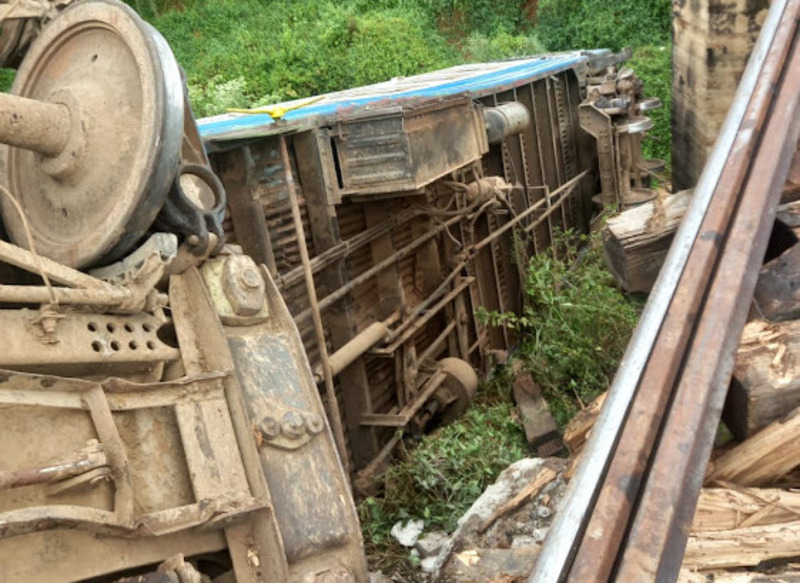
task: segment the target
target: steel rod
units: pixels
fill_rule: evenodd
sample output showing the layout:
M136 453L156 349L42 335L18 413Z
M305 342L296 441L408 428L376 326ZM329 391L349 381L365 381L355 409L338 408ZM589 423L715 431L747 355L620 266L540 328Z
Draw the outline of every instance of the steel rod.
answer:
M110 284L85 273L76 270L43 256L38 258L41 263L37 263L37 257L30 251L16 245L0 240L0 261L10 264L35 274L39 274L39 265L51 281L72 287L96 290L107 290L111 288Z
M329 410L329 418L334 437L341 461L347 471L350 466L342 424L340 411L333 381L333 377L328 355L324 329L321 319L320 310L313 278L296 189L294 183L285 135L280 134L279 144L284 173L288 191L295 231L305 277L306 288L321 362Z
M476 205L473 205L460 214L449 219L398 251L375 265L371 268L319 301L318 306L319 310L325 309L340 299L354 288L368 280L376 274L393 265L451 226L463 220L466 216ZM540 208L546 203L566 189L572 188L578 181L588 175L588 171L584 171L551 193L550 197L542 199L506 223L487 237L470 247L471 252L478 251L528 216ZM296 316L296 321L301 322L311 315L312 309L308 308Z
M106 306L112 307L117 306L130 299L130 291L123 288L113 288L100 290L90 289L77 289L57 287L52 288L52 297L49 289L43 286L0 285L0 303L39 304L50 304L54 298L60 304Z
M70 112L66 105L35 100L15 95L0 92L0 142L17 147L35 151L52 156L59 154L64 148L70 136L71 119Z
M322 310L333 304L343 297L353 289L404 258L431 239L437 236L447 228L463 220L464 216L458 215L442 223L422 236L391 255L335 291L319 301L317 309ZM304 320L313 312L312 308L308 308L296 316L298 323Z
M356 250L387 233L392 229L424 213L423 211L416 209L406 209L397 215L346 240L324 251L310 260L312 273L316 273L338 261L347 257ZM302 264L276 279L276 283L282 290L303 280L303 269Z
M782 191L800 132L800 75L800 53L797 23L800 18L800 0L789 3L783 23L794 29L792 52L787 60L784 56L782 83L770 84L769 91L774 97L768 124L761 134L758 152L749 164L750 172L742 189L740 207L729 230L724 252L713 278L675 394L674 400L665 423L619 568L618 579L625 581L668 581L677 578L690 526L733 369L735 355L746 319Z

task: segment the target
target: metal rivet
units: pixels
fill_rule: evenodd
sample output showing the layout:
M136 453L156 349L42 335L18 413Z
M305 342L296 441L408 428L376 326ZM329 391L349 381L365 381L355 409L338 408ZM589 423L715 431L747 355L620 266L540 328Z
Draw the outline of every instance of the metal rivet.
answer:
M281 431L281 427L277 420L271 417L265 417L261 422L260 426L260 430L263 435L266 439L274 439L280 435Z
M306 422L308 429L310 433L315 435L320 433L324 428L324 423L321 417L315 413L311 413L306 415Z
M290 411L284 414L281 422L282 430L288 435L292 437L300 437L306 432L306 425L302 416L298 412Z

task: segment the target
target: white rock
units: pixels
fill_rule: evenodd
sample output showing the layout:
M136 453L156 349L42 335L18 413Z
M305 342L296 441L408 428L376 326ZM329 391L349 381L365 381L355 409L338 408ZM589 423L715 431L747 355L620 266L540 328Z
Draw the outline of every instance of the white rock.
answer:
M536 542L542 542L546 538L549 528L536 528L533 532L533 537Z
M425 558L421 560L420 566L421 570L426 573L432 573L435 568L437 560L437 556L433 555Z
M415 548L419 553L421 557L426 558L437 554L448 541L449 537L446 533L438 531L433 531L426 534L416 542Z
M420 519L421 520L410 520L404 525L402 521L397 522L391 529L391 535L402 545L406 547L413 547L417 541L424 528L424 521Z
M511 548L517 549L520 548L529 548L537 546L538 542L533 536L527 535L520 535L514 537L511 544Z

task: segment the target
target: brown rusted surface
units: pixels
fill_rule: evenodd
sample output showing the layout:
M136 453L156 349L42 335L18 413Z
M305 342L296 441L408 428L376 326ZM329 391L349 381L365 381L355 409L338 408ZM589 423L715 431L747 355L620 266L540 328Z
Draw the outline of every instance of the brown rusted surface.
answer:
M429 370L443 357L453 356L487 371L490 351L507 348L515 340L513 331L485 326L473 316L478 306L500 311L521 309L521 281L529 254L545 250L556 228L583 229L588 223L585 203L594 191L592 157L580 155L588 138L577 126L577 106L582 99L576 76L562 73L549 80L537 81L482 99L488 108L513 100L530 111L530 124L517 126L497 144L487 144L483 119L464 99L452 99L424 107L417 103L398 102L393 110L339 113L335 123L287 136L288 161L281 158L279 138L248 139L246 145L252 160L248 188L233 188L242 178L228 177L231 194L260 201L271 247L275 252L275 277L296 323L329 405L336 398L344 426L347 455L357 469L364 468L393 436L382 425L419 424L427 414L407 415L432 399ZM333 374L334 398L325 374L325 359L380 321L390 332ZM234 212L228 237L244 234L244 246L253 248L252 218ZM241 150L213 153L212 162L224 169L240 162ZM442 144L458 135L470 138L453 149ZM299 212L292 214L290 183L296 192ZM318 300L308 297L309 270ZM324 333L324 346L319 337L318 313ZM306 261L298 232L305 241Z
M25 98L47 102L68 112L44 123L60 124L65 117L69 130L65 145L48 147L46 156L30 150L2 146L2 163L7 176L6 186L25 208L32 235L40 253L73 267L85 267L114 252L120 254L128 251L152 223L164 201L175 172L182 134L183 112L179 70L173 56L159 47L163 40L123 4L97 1L74 6L47 25L21 64L11 92ZM22 219L4 195L1 202L6 227L14 243L29 246ZM34 143L43 137L28 136Z
M719 263L700 322L696 329L688 359L684 367L667 423L664 428L637 514L619 573L623 580L641 580L654 574L660 577L676 576L699 491L732 371L735 352L742 331L780 197L800 130L800 118L796 115L800 104L800 79L794 74L800 66L797 23L800 12L800 2L789 3L784 19L794 22L794 36L784 42L790 53L776 66L783 74L773 90L772 112L763 134L770 137L761 142L749 165L750 171L742 189L741 199L747 207L738 213L729 230L723 260ZM675 474L685 476L684 480L668 480Z

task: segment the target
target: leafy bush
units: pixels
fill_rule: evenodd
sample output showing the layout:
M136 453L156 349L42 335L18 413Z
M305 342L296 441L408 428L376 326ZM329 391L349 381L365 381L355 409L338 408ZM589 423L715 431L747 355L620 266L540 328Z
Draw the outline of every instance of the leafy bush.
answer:
M497 2L493 0L424 0L424 4L434 13L441 24L448 25L458 24L460 34L475 32L487 36L492 36L499 32L518 34L526 31L531 26L534 15L532 11L536 1L526 0L506 0L502 2Z
M462 50L467 61L474 62L482 62L543 53L545 49L536 35L532 33L525 35L513 35L504 31L502 31L492 36L487 36L481 33L472 33L467 38Z
M628 64L644 82L644 92L646 96L651 96L660 98L662 102L662 108L646 113L654 122L654 128L647 133L648 137L643 143L643 153L645 157L664 159L667 164L667 175L671 175L671 114L672 92L672 45L668 43L660 46L648 45L636 49L633 57Z
M542 390L558 423L563 425L578 411L581 404L588 402L609 386L637 321L641 303L638 299L625 294L616 288L613 278L604 265L599 237L587 242L586 237L568 237L564 244L558 244L545 253L541 253L530 260L526 290L526 305L520 317L512 313L480 312L479 316L490 324L510 326L522 332L521 354L525 355L527 367ZM581 251L577 252L577 243L588 243Z
M445 67L457 62L456 52L435 29L435 21L414 2L387 1L370 3L358 0L343 2L303 0L217 0L213 2L196 1L182 5L183 9L158 13L158 8L169 4L168 0L138 0L154 24L171 44L178 60L186 70L192 95L197 97L196 113L201 116L219 112L230 106L245 107L333 91ZM148 8L154 1L157 9Z
M617 51L627 46L640 47L653 44L662 45L670 42L670 33L672 4L670 0L540 0L536 30L543 43L551 50L568 50L598 48L607 48Z
M455 53L435 31L422 15L416 11L374 10L362 14L353 8L327 4L320 5L311 17L284 29L279 48L270 64L269 84L271 91L286 98L300 97L383 81L396 76L405 76L450 65L456 62Z

